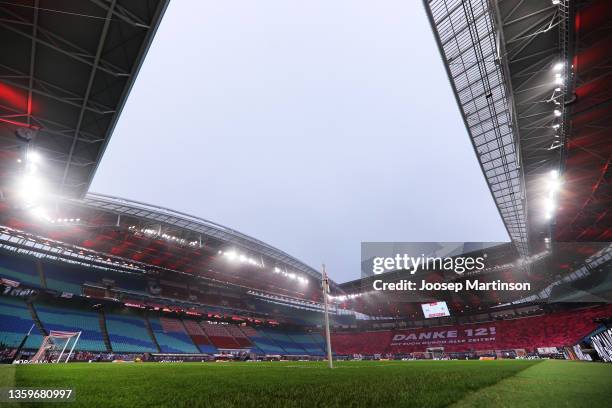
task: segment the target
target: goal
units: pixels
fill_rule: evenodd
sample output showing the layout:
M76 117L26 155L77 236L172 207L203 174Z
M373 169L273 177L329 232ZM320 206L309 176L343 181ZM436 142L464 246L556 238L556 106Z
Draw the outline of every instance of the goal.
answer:
M444 355L444 347L429 347L426 349L428 353L431 353L432 358L437 360L442 358Z
M47 362L56 363L63 362L67 363L69 360L82 332L74 332L54 331L52 330L48 335L44 337L40 347L30 361L34 363L42 363ZM69 350L64 360L63 358L66 350Z

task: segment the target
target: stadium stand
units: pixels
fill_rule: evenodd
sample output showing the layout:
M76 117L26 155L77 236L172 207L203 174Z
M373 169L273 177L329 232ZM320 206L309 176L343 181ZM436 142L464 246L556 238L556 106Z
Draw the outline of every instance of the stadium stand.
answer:
M187 333L181 321L177 319L161 317L163 318L148 318L155 337L162 353L198 353L200 352Z
M55 331L82 332L78 342L74 350L103 352L107 351L104 341L103 334L100 327L99 316L97 312L71 306L62 305L61 307L53 305L35 303L34 306L39 319L46 331L57 330Z
M598 326L593 319L612 315L612 305L577 310L553 313L544 315L494 321L486 323L432 327L412 330L391 330L364 332L341 332L332 334L332 344L336 353L342 355L361 354L406 353L426 351L426 347L438 345L443 346L445 351L454 352L477 350L534 349L540 347L561 347L576 344ZM463 341L456 341L437 344L426 339L391 345L395 334L417 334L439 330L456 332L460 334L469 331L475 332L479 329L487 329L487 334L481 337L474 336Z
M42 266L48 290L49 289L76 294L81 294L82 290L83 276L86 275L82 269L75 267L62 264L58 265L50 262L44 262Z
M324 348L315 336L321 337L320 335L308 334L306 333L290 332L286 334L291 340L301 348L305 350L308 355L319 356L324 355Z
M264 336L267 337L273 341L281 347L286 352L283 354L292 355L307 355L308 353L302 348L295 343L289 336L284 333L280 331L269 329L262 329L258 331Z
M334 352L340 355L365 354L382 354L386 349L391 340L393 332L391 331L382 331L378 332L340 333L333 333L331 339Z
M84 293L82 286L86 284L92 284L103 288L103 282L114 282L111 287L115 289L145 295L146 291L146 281L143 277L136 274L122 273L55 262L18 256L0 256L0 277L20 282L31 287L43 288L37 262L43 274L45 284L48 289L76 294Z
M215 346L219 349L237 349L242 348L238 342L231 335L226 329L223 325L212 324L207 322L202 322L202 326L206 334L214 346Z
M243 332L251 341L255 345L256 349L254 350L259 350L262 355L282 355L286 354L285 350L279 346L276 342L261 334L255 329L249 326L245 326L240 328Z
M18 347L26 334L28 333L34 323L32 316L27 306L23 300L11 297L0 296L0 345L7 347ZM43 337L35 326L23 347L27 349L36 349L40 346Z
M6 256L2 255L0 258L0 277L5 278L23 283L36 288L42 288L41 279L37 268L35 259L16 256Z
M206 353L213 354L219 352L212 344L206 335L204 331L198 322L191 320L183 320L183 322L187 332L191 338L194 343L202 353Z
M151 338L147 329L143 318L132 313L126 310L119 312L106 312L106 325L113 352L133 352L137 353L146 352L158 352Z
M321 334L317 333L309 333L308 335L312 338L313 342L320 348L324 350L326 350L326 347L325 340Z
M239 345L242 348L250 348L252 345L251 341L248 338L240 329L239 327L231 324L226 326L225 327L228 332L235 340Z

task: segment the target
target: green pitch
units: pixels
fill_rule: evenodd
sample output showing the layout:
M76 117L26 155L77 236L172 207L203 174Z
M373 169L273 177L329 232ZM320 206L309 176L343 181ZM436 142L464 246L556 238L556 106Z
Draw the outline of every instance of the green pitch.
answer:
M76 402L66 403L68 407L341 407L442 407L452 405L459 407L605 407L612 399L612 365L559 361L429 361L341 362L331 371L323 363L305 362L240 363L195 363L71 364L16 366L0 366L0 386L55 388L75 388ZM42 403L29 403L20 406L41 407Z

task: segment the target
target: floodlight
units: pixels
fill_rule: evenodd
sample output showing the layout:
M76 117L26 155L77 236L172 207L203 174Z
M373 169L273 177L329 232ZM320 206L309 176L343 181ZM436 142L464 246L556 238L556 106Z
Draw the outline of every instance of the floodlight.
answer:
M558 72L562 70L564 66L564 63L562 62L557 62L559 63L554 64L553 69L554 71Z
M556 117L560 117L562 114L561 110L557 109L556 108L553 112Z
M33 201L40 197L43 192L43 186L39 179L32 175L26 175L20 180L18 190L19 188L19 194L24 200L29 201Z
M225 256L231 261L232 261L236 260L238 256L236 252L234 251L229 251L225 253Z
M41 207L34 207L32 210L32 214L38 218L48 220L49 218L45 210Z
M27 160L32 163L39 163L41 160L41 158L40 154L34 151L30 151L27 155Z
M554 193L556 191L557 191L561 184L559 180L555 179L549 183L549 187L550 187L552 193Z

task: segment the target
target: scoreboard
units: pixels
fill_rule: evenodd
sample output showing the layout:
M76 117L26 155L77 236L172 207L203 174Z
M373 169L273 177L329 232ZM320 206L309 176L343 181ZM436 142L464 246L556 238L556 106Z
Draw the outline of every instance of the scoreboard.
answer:
M447 304L443 300L439 302L426 303L421 305L425 318L433 318L437 317L450 316L450 313Z

